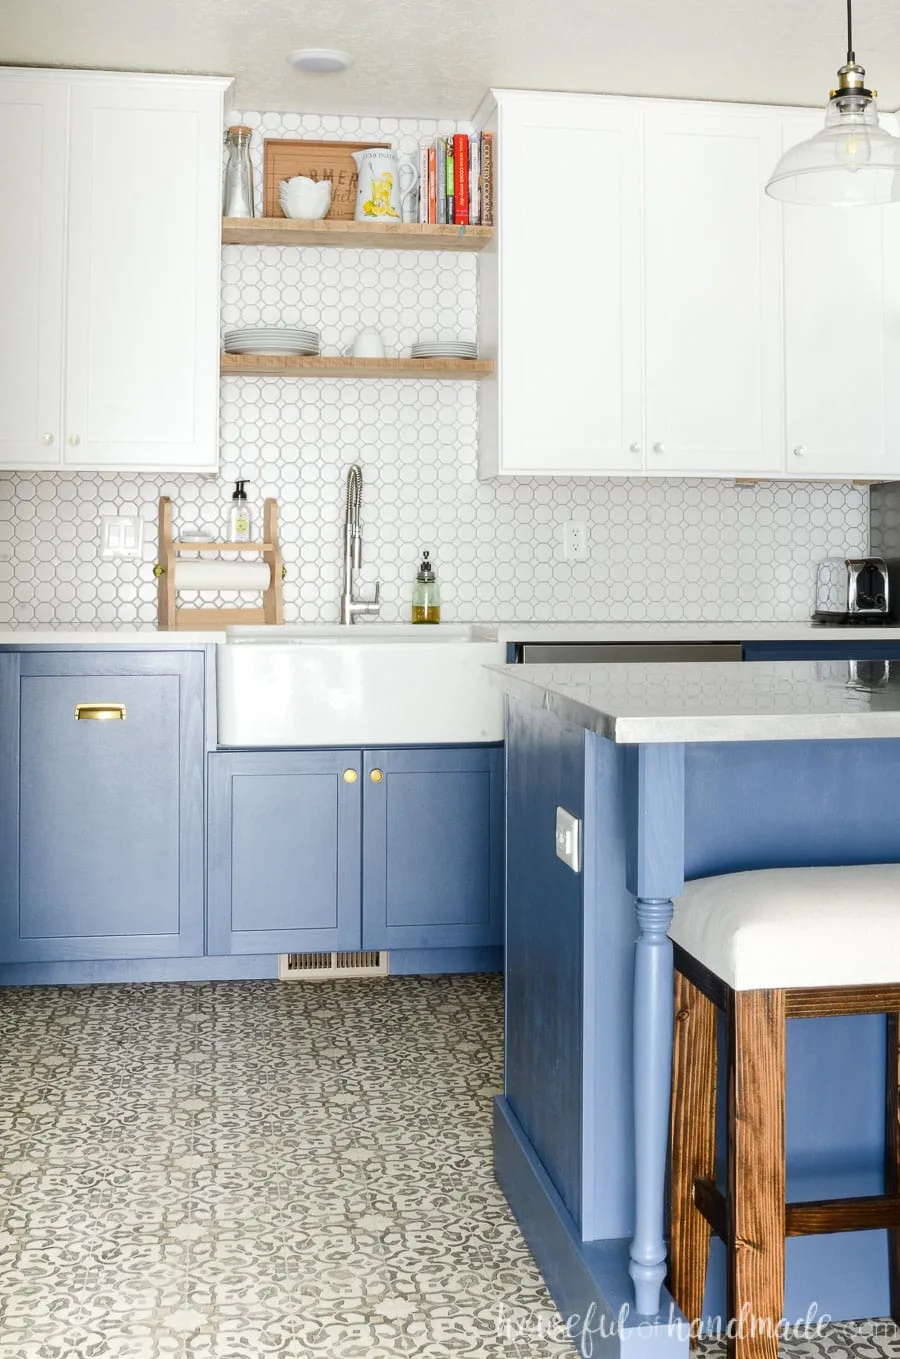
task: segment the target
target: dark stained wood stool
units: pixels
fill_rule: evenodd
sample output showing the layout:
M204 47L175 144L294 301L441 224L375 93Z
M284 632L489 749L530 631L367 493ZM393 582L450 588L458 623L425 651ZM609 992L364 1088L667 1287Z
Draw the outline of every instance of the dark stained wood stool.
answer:
M727 1251L728 1313L736 1331L727 1344L733 1359L776 1359L783 1304L786 1236L889 1228L891 1315L900 1321L900 889L900 864L761 870L695 880L676 903L670 934L675 946L675 1016L670 1157L671 1232L669 1289L690 1322L701 1317L711 1232L723 1239ZM789 1018L888 1014L885 1195L785 1204L785 1021ZM716 1010L724 1011L727 1029L727 1187L724 1195L715 1183L717 1057Z

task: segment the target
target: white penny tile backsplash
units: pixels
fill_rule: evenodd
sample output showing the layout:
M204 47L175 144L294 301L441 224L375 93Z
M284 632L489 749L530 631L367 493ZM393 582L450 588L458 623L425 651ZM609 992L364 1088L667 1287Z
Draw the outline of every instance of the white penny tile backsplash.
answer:
M382 579L382 619L405 620L419 552L426 547L437 564L446 620L532 620L785 619L806 617L811 611L814 561L823 556L867 550L868 492L849 485L588 479L477 481L477 383L231 378L222 382L221 469L219 477L0 473L0 626L49 624L130 626L155 622L156 511L159 494L174 498L177 528L206 528L223 537L232 480L247 476L254 512L268 495L279 499L283 551L288 573L284 588L286 621L337 621L341 568L341 528L345 471L353 460L363 464L363 585ZM377 326L390 354L405 353L416 337L476 337L477 257L446 253L229 246L223 251L222 328L259 322L311 325L320 330L324 353L340 353L361 325ZM242 113L253 128L258 182L262 136L390 140L411 156L420 143L469 125L410 120ZM100 561L100 515L136 513L148 521L144 561ZM562 526L572 518L588 524L588 559L573 563L561 559ZM185 596L188 605L211 600Z

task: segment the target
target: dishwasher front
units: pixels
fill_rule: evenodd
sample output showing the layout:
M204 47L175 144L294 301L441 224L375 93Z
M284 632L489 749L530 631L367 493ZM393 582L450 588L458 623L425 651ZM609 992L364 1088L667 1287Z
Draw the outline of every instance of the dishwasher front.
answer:
M742 644L738 642L681 643L631 642L613 643L599 642L595 643L520 643L515 647L515 660L519 663L588 663L603 664L632 662L641 663L697 661L742 661Z

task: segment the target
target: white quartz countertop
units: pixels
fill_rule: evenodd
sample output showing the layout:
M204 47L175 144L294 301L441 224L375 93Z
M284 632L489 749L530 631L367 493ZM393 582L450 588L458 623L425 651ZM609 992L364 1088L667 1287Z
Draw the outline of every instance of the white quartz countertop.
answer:
M900 641L900 627L820 628L803 619L795 621L730 621L558 622L512 621L478 622L479 628L492 632L500 641L563 643L689 642L694 641L721 642ZM227 634L223 631L160 631L151 626L130 628L56 627L49 625L41 627L0 627L0 645L103 646L163 646L225 643ZM355 625L369 629L378 629L378 622Z
M66 646L99 647L111 646L124 647L166 647L223 643L226 639L225 631L160 631L154 628L63 628L44 627L40 628L0 628L0 646Z
M621 744L639 743L874 738L900 738L900 663L829 661L735 663L713 662L594 664L547 664L489 667L490 680L510 696Z
M499 640L514 642L581 643L599 642L619 643L636 642L759 642L889 640L900 640L900 627L880 626L814 627L807 618L794 621L742 621L548 622L501 622L497 624Z

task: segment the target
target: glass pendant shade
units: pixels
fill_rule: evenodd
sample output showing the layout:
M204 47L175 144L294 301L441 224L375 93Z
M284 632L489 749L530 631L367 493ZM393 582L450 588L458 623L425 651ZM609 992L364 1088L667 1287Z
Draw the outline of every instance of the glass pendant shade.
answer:
M833 94L827 106L825 128L811 138L786 151L778 162L766 187L767 195L785 202L817 206L876 206L900 200L900 138L894 137L879 125L876 101L869 91L841 89Z

